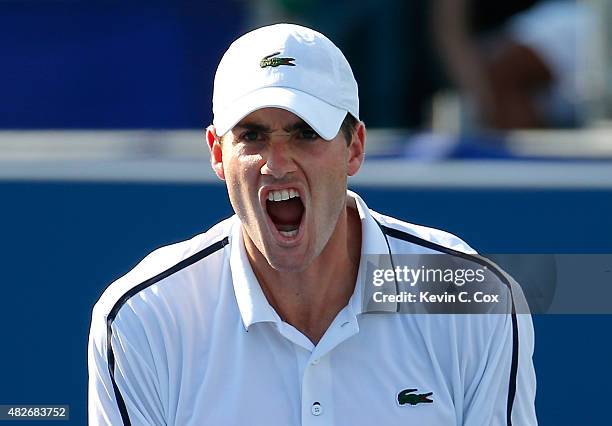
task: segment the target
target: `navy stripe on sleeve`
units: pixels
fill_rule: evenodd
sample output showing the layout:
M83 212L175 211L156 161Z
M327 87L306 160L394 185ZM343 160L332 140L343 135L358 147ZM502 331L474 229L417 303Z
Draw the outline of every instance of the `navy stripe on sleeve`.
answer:
M115 376L115 359L111 343L112 337L112 324L118 313L124 304L132 297L141 291L183 269L203 259L226 246L229 242L228 236L225 238L205 248L164 271L156 275L133 287L122 296L119 299L113 306L107 318L107 356L108 366L113 387L118 406L124 426L131 426L131 424L125 402L116 383Z

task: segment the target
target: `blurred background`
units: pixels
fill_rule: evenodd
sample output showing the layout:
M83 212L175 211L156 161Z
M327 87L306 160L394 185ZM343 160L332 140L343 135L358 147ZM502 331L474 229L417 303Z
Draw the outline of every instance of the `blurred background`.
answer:
M232 212L223 185L211 173L202 131L211 121L212 81L218 60L233 39L254 27L277 22L303 23L325 33L345 52L359 83L362 119L368 127L367 162L350 183L374 209L410 221L455 232L482 253L612 253L612 2L608 0L375 0L348 1L334 0L147 0L119 1L107 0L0 0L0 282L0 320L3 331L0 355L0 404L70 403L72 424L86 424L86 347L91 308L107 284L122 275L152 249L200 233ZM608 424L612 316L598 311L577 315L534 315L536 333L537 409L541 425Z

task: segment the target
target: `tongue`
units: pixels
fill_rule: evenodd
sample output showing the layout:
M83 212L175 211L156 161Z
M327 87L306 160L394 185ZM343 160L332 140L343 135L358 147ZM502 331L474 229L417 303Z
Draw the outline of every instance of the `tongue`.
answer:
M267 210L273 222L277 225L290 225L294 227L299 226L304 208L302 202L298 197L283 201L267 201Z

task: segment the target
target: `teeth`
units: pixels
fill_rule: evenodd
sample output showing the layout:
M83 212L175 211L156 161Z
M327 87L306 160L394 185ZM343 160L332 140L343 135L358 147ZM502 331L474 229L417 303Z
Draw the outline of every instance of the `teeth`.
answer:
M297 235L298 233L298 229L291 231L279 231L281 235L285 236L286 237L293 237Z
M291 188L292 189L287 189L272 191L269 192L267 198L270 201L282 201L291 199L299 196L299 192L295 189Z

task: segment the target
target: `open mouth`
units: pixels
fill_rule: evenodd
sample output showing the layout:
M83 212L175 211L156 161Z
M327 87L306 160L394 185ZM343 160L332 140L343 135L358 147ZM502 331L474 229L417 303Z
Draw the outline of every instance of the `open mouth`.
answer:
M290 187L289 189L273 190L268 193L266 203L266 210L273 224L282 236L288 238L294 238L298 235L300 226L304 212L304 206L297 190Z

